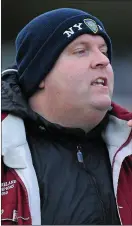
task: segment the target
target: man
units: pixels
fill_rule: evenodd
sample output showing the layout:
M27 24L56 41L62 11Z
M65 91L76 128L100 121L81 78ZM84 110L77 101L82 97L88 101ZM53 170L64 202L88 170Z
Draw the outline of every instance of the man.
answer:
M132 224L131 207L132 200L131 189L132 167L131 163L132 145L132 135L131 124L132 114L111 102L113 90L114 77L111 62L111 41L102 24L97 18L81 10L65 8L51 11L41 15L34 19L21 30L16 39L16 65L4 71L2 79L2 109L3 113L2 132L3 163L2 167L2 224L45 224L75 224L127 224Z

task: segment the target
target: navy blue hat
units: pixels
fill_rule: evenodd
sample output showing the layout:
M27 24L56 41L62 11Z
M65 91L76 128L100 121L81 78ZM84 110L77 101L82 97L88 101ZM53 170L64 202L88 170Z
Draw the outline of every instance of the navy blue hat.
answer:
M23 91L26 96L29 97L37 90L40 83L51 69L56 61L60 54L67 45L80 35L86 33L96 35L101 35L104 39L108 47L108 56L111 62L111 53L112 49L111 45L111 41L108 35L105 30L103 25L101 21L95 17L81 10L68 8L62 8L47 12L35 18L30 22L21 30L16 39L16 62L18 70L18 78Z

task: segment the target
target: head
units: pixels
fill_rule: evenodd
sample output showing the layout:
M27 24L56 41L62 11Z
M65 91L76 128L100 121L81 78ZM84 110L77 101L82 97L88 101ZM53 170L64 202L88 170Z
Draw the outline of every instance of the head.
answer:
M17 58L18 69L20 78L19 80L23 90L29 101L31 108L36 112L51 122L59 124L68 127L77 127L85 129L91 129L101 121L111 105L111 101L113 90L113 72L111 64L111 42L101 22L96 18L80 10L68 9L62 9L58 10L55 10L36 18L27 25L18 37L16 42L18 51ZM47 18L51 25L56 20L58 20L54 30L50 28L51 32L46 39L42 38L42 34L38 34L42 46L31 56L30 56L22 51L22 46L27 45L27 51L31 45L33 49L33 53L36 49L33 44L34 40L34 34L35 30L34 26L43 21L45 27L50 25L45 23L44 22ZM27 35L29 35L33 39L26 38L25 31ZM37 32L40 33L44 33L40 28Z

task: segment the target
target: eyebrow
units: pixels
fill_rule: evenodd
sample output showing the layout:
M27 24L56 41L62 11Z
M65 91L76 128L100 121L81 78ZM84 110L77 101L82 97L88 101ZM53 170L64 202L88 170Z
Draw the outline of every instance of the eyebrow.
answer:
M72 48L77 45L85 45L85 46L90 44L86 41L77 41L73 43L72 42L70 47ZM103 48L104 47L108 49L108 47L106 43L101 43L103 44L99 44L99 48Z

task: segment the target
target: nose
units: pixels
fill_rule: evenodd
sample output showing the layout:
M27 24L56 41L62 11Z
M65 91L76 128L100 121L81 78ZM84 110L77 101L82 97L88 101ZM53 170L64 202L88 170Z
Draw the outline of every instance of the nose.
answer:
M95 51L97 52L93 53L93 59L92 57L91 67L94 69L99 68L103 68L107 66L110 62L108 57L103 53L100 51Z

